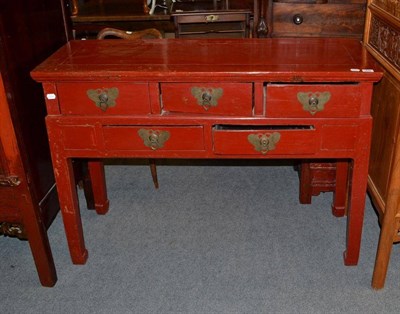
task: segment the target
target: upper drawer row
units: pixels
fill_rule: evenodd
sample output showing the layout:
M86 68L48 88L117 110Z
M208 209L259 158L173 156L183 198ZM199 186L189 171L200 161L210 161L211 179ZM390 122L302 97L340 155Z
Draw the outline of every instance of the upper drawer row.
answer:
M237 116L252 116L256 97L263 98L258 101L263 103L265 115L271 117L355 117L359 115L361 94L361 88L356 84L267 84L264 88L264 93L255 95L252 83L161 83L159 88L152 100L148 83L107 83L61 83L56 86L62 115L127 115L148 114L152 112L151 108L159 108L154 111L166 113Z

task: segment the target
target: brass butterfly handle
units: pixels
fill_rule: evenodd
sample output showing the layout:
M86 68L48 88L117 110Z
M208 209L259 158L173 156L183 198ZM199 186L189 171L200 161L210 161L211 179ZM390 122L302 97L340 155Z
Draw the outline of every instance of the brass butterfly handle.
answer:
M325 104L329 101L331 97L331 93L329 92L300 92L296 95L298 100L302 105L304 110L309 112L311 115L315 115L316 113L325 109Z
M263 154L265 154L270 151L275 149L276 145L279 141L281 136L279 132L274 132L272 133L265 133L249 134L248 137L248 141L253 145L255 150Z
M212 107L216 107L218 104L218 100L222 97L223 93L223 89L221 88L217 88L197 87L193 87L191 90L192 95L196 98L198 105L202 106L205 110L207 110Z
M207 23L210 22L215 22L219 20L219 16L217 15L207 15L206 17L205 15L205 20Z
M116 104L116 100L119 94L119 92L118 88L114 87L115 88L107 88L91 89L87 90L87 95L95 104L95 105L103 111L105 111L110 107L114 107Z
M156 150L163 147L165 143L170 137L170 133L167 131L158 130L146 129L140 129L138 130L138 134L142 139L143 141L145 146L151 148L152 150Z

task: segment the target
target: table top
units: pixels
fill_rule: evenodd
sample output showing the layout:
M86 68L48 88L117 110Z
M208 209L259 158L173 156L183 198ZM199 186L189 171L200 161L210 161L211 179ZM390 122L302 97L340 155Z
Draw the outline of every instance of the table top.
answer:
M342 81L346 82L377 81L382 77L382 70L358 40L341 38L271 38L265 39L150 39L129 41L125 40L101 40L71 41L61 48L32 72L32 77L39 81L70 81L75 80L94 81L98 80L173 81L181 80L200 81L225 78L240 81L248 80L250 75L255 80L289 82Z

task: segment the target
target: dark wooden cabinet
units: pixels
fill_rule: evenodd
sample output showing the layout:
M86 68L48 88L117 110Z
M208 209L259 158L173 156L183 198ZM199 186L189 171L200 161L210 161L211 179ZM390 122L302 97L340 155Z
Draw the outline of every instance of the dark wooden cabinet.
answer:
M363 34L366 4L366 0L275 0L271 1L269 15L270 13L270 36L274 37L305 36L352 37L361 38Z
M216 36L223 37L231 35L238 37L248 37L252 24L254 7L257 7L257 0L238 0L220 1L209 0L181 1L173 3L169 1L158 1L158 5L150 15L147 1L139 0L69 0L72 25L75 38L95 38L97 33L102 29L106 27L118 28L131 31L136 31L148 28L155 28L171 37L177 34L187 38L188 33L197 37L200 33L205 36ZM210 15L219 16L218 20L208 21L204 18ZM173 17L170 13L179 13L177 17ZM235 11L236 15L231 15L232 11Z
M0 234L27 239L31 248L41 283L45 286L53 286L57 279L47 235L47 230L59 209L44 119L46 112L42 87L31 79L30 72L33 68L66 42L68 38L64 1L44 0L16 1L0 0L0 8L0 133Z
M185 0L174 3L172 10L173 15L178 12L178 19L183 20L184 24L176 19L174 28L174 18L171 14L170 9L157 8L152 15L146 9L142 0L70 0L72 25L77 38L85 37L92 38L101 29L105 27L114 27L134 31L151 27L155 28L172 35L181 33L180 26L187 28L190 23L196 26L193 31L193 25L189 25L193 34L199 26L199 20L193 20L193 15L197 16L196 11L202 16L202 25L208 27L206 36L214 36L218 25L226 35L242 33L250 27L252 37L350 37L362 39L363 34L367 0L226 0ZM228 12L238 10L245 16L229 18L232 21L226 21L229 17L225 12L220 21L206 21L207 11L214 12L216 7L218 12L222 9Z
M149 28L155 28L163 32L174 33L174 25L168 10L157 7L154 14L149 14L148 9L144 9L144 0L68 0L70 8L69 12L72 25L73 35L75 39L86 38L93 39L101 29L108 27L132 31L136 31Z
M388 266L393 243L400 242L400 196L399 192L400 180L400 140L399 136L400 124L400 2L391 0L370 0L368 10L365 38L364 40L367 48L382 65L385 69L384 77L380 83L375 86L372 107L372 114L374 121L369 172L368 190L374 205L378 212L381 225L380 237L372 282L372 288L379 289L384 286Z
M196 1L194 2L187 2L173 3L171 10L171 15L174 21L175 29L175 37L180 38L248 38L252 32L250 28L250 19L253 12L254 6L245 1Z
M260 0L258 4L258 10L255 15L256 31L257 37L343 37L362 38L363 34L366 9L366 0Z

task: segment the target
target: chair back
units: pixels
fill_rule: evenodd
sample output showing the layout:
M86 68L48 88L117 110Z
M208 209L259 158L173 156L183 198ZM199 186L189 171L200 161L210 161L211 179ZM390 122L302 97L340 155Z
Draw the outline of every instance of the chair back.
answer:
M114 37L124 39L132 40L136 39L149 38L154 38L159 39L163 38L163 37L162 33L158 30L154 28L152 28L136 31L126 31L114 28L104 28L98 33L97 38L101 40L106 38L107 37Z

